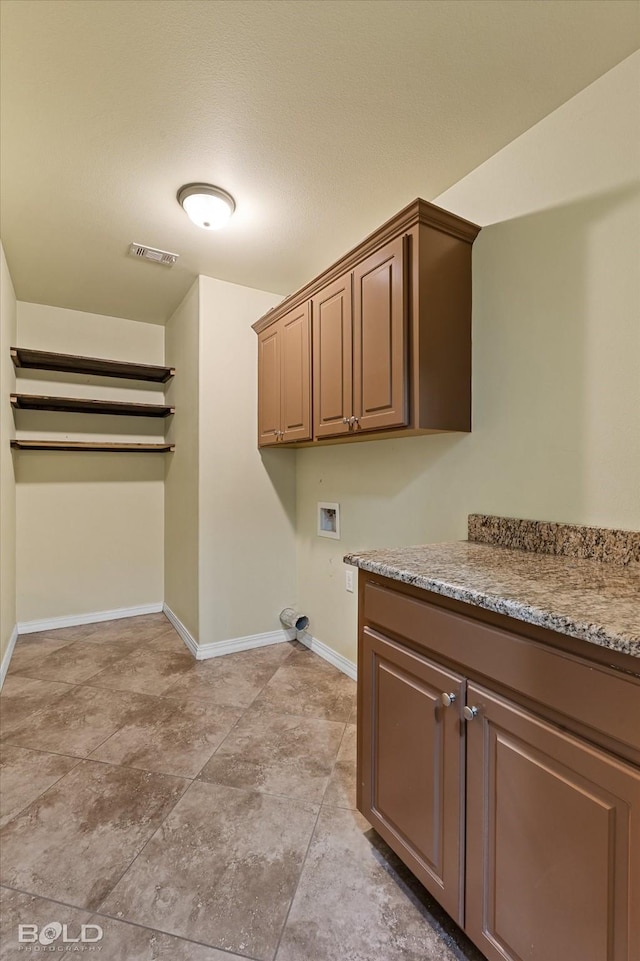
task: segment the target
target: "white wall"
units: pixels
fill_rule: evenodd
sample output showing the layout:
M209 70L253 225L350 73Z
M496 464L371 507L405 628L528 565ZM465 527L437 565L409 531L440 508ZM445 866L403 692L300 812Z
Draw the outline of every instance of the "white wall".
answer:
M200 643L205 644L279 629L278 611L296 602L295 475L295 453L291 451L258 451L256 428L257 390L257 338L250 325L282 298L277 295L201 276L200 281L200 535L199 548L200 604Z
M9 443L14 434L14 420L9 398L15 383L14 369L10 356L10 347L15 346L16 334L16 299L3 248L0 243L0 664L4 656L16 623L16 583L15 579L16 523L15 484L13 458Z
M176 413L172 416L167 437L177 445L175 452L166 456L165 505L165 553L164 598L167 605L197 640L199 632L199 593L198 570L199 520L199 353L200 349L199 284L197 278L165 327L165 348L166 364L176 367L176 376L170 383L167 393L167 401L176 407Z
M21 452L15 456L17 485L17 611L19 623L159 603L163 596L164 496L164 455L72 452ZM159 326L65 309L18 302L17 338L20 346L110 358L160 364L164 362L164 329ZM18 411L16 423L22 437L159 441L166 421L93 415ZM162 402L163 391L135 382L24 370L17 380L20 392Z
M465 538L467 513L481 512L640 529L640 273L637 266L640 243L640 121L637 96L640 73L640 53L621 64L435 200L444 207L487 226L473 246L473 430L471 434L402 439L304 450L297 453L298 603L311 615L311 633L340 653L355 661L356 641L356 596L345 593L342 555L349 550ZM336 542L316 537L316 501L339 501L342 509L342 541Z

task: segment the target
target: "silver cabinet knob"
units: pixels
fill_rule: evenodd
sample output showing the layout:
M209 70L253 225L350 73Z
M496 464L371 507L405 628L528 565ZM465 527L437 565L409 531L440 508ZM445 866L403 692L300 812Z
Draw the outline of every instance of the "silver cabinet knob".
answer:
M463 713L464 717L467 721L471 721L477 716L478 712L478 708L475 706L465 706L463 709Z
M456 700L458 696L454 693L442 693L441 698L442 704L446 707L450 707Z
M344 425L346 425L350 424L350 418L344 417L343 417L342 421Z

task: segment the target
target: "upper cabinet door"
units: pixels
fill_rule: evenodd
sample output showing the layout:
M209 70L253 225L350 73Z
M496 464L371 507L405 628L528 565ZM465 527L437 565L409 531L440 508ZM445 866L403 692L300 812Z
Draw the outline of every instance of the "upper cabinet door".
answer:
M314 356L313 361L314 407L314 434L317 438L349 433L349 419L353 413L352 404L352 280L349 274L326 287L312 299Z
M281 344L281 418L282 440L285 442L311 440L311 348L310 344L311 308L310 302L306 302L288 313L279 321Z
M405 279L404 237L399 237L380 249L356 267L353 274L354 284L354 412L357 430L373 430L404 426L408 423L407 384L407 293Z
M281 412L281 364L280 357L281 349L280 324L276 323L261 332L258 337L258 445L263 446L277 443L279 439Z

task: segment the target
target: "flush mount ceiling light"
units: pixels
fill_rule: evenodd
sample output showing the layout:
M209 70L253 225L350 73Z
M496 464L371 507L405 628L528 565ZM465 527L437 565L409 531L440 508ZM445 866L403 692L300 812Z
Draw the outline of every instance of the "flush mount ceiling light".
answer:
M226 225L234 211L236 206L235 201L231 195L223 189L209 184L199 183L192 183L182 186L177 194L177 199L193 223L200 227L210 230L216 230Z

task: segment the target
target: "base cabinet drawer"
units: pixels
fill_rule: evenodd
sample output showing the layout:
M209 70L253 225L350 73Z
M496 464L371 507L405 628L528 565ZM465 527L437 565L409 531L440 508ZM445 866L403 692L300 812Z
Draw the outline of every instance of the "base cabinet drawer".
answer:
M466 931L491 961L552 961L630 961L640 957L640 772L596 748L531 715L479 686L468 684L467 703L478 712L467 724Z

